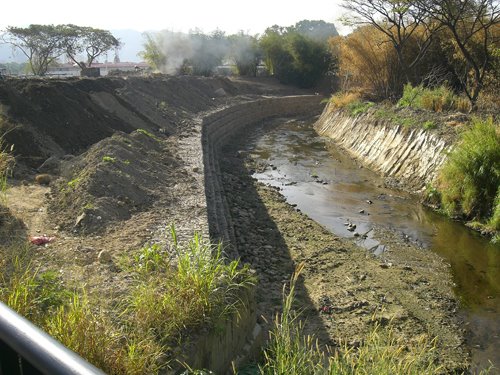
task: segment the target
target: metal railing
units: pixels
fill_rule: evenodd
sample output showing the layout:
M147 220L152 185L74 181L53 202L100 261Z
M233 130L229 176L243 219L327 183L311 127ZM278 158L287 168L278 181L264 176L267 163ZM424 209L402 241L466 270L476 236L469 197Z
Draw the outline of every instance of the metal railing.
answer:
M29 375L33 374L62 375L105 375L102 371L89 363L56 340L8 307L0 301L0 375Z

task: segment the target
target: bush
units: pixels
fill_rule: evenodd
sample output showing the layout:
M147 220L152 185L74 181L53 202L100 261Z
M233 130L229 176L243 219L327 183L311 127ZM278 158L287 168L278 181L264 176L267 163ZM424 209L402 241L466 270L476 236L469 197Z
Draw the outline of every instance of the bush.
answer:
M463 112L468 112L470 109L470 104L465 98L457 97L449 87L445 86L441 86L434 88L424 88L422 85L414 87L410 84L406 84L403 91L403 95L398 102L398 106L403 107L410 107L424 109L436 112L455 110Z
M498 191L500 184L500 139L498 125L494 124L492 118L484 120L475 118L471 129L464 132L460 143L450 155L447 162L440 172L438 183L438 187L442 195L442 204L445 211L452 216L461 216L468 219L486 220L492 216L497 217L497 208L493 207L498 204Z

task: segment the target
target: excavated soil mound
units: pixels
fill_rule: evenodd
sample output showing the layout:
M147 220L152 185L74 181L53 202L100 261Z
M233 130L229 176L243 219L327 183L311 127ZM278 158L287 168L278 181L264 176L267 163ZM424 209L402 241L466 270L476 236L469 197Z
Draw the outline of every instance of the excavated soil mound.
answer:
M95 144L86 152L77 157L62 162L60 167L63 177L53 184L50 211L57 220L61 229L88 232L102 231L108 224L129 219L134 212L143 211L163 197L168 197L170 190L177 179L181 178L179 164L172 154L159 139L145 132L137 131L129 135L120 132Z

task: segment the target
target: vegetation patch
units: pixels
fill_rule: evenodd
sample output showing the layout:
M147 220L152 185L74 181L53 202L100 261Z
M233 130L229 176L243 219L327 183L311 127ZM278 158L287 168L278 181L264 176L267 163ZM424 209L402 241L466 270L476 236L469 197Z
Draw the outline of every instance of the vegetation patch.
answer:
M213 245L196 234L188 244L178 245L175 230L172 226L172 243L166 248L155 245L143 247L125 269L133 279L132 285L123 297L124 302L116 305L113 311L104 310L98 299L87 296L84 290L68 290L59 279L58 273L50 270L40 273L31 260L29 246L22 244L10 249L2 248L0 278L0 299L86 359L109 374L155 374L176 358L169 348L182 346L184 336L192 330L199 330L201 326L212 328L229 314L236 313L240 303L238 296L242 289L250 287L256 282L247 267L241 267L238 261L227 262L222 256L221 247Z
M483 223L488 223L492 230L500 230L499 210L500 192L500 138L499 125L494 123L492 118L484 120L476 118L472 122L472 127L464 132L460 142L450 155L447 162L441 170L438 180L438 188L441 194L441 203L444 210L450 216L457 216L469 220L476 220Z

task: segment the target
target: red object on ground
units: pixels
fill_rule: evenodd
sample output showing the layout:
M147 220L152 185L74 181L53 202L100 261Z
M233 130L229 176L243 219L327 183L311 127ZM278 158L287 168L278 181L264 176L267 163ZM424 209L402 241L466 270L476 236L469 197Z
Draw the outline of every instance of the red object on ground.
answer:
M37 236L31 237L30 235L29 239L31 243L39 246L51 242L55 239L55 237L41 236Z

